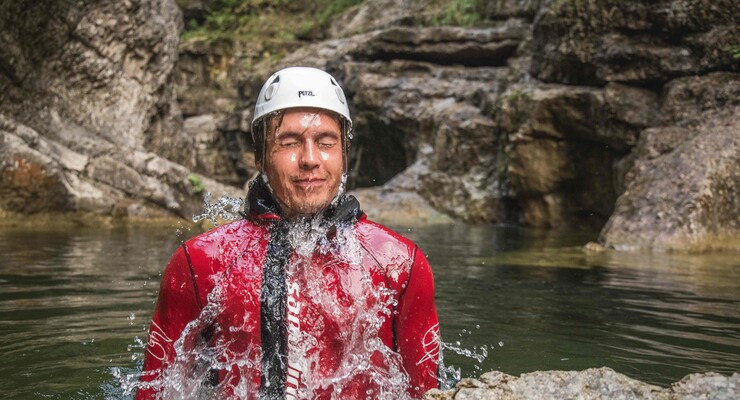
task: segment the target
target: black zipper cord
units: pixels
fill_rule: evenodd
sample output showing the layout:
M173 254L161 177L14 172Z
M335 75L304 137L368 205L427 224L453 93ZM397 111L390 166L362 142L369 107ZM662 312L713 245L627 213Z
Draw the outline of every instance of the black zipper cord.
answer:
M261 366L262 370L259 394L260 399L269 400L275 400L284 399L287 379L287 346L288 342L287 323L287 294L286 267L292 252L288 238L288 225L283 222L277 222L272 227L263 270L262 286L260 296L260 310L262 353Z

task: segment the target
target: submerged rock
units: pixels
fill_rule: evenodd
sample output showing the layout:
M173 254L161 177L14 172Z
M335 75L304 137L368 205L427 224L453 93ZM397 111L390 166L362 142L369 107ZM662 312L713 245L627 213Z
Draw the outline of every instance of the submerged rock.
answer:
M669 399L673 400L706 399L727 400L736 399L740 394L740 372L727 377L716 373L701 373L688 375L668 388L663 388L632 379L609 368L604 367L577 371L539 371L523 374L517 378L499 371L492 371L481 375L478 379L470 378L463 379L451 390L443 391L434 389L426 393L425 399L432 400L532 400L571 399L594 400L610 399L648 400Z

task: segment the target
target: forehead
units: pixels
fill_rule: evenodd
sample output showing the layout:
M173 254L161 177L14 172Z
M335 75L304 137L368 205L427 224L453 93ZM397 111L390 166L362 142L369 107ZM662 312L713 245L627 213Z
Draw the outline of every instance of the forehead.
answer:
M283 115L279 131L284 132L289 130L294 131L303 131L310 127L320 131L341 133L341 125L338 117L332 113L324 110L312 108L298 108L286 110Z

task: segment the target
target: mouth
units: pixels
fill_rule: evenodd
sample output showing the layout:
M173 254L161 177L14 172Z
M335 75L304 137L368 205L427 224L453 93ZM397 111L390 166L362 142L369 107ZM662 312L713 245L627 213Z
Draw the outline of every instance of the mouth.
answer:
M294 185L306 189L314 187L319 186L324 183L326 179L315 177L308 177L304 178L295 178L291 179Z

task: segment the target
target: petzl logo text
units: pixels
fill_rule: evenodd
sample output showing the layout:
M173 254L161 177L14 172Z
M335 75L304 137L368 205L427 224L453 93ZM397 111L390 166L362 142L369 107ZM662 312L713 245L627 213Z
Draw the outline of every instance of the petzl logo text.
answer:
M313 97L314 95L312 91L298 91L298 94L299 98L305 96L311 96Z

